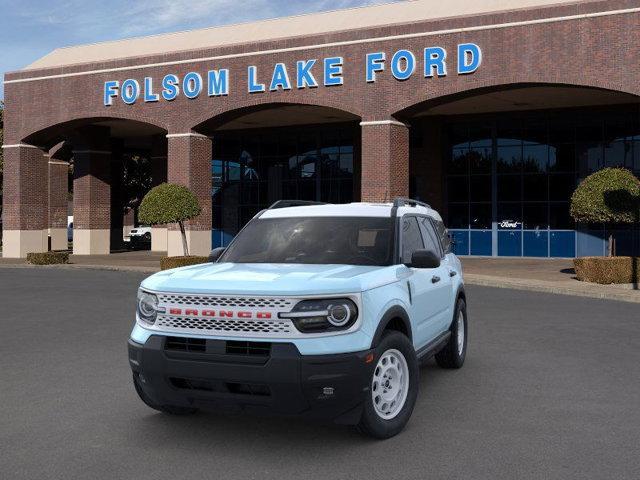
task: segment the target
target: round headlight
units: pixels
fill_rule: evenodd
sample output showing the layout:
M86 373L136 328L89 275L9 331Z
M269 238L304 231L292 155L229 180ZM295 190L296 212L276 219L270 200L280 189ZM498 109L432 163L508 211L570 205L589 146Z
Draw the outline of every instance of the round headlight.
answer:
M143 321L150 324L154 323L156 319L158 307L158 300L156 295L146 292L142 290L139 290L138 293L137 310L139 318Z
M358 316L358 310L356 305L351 299L345 298L335 298L331 299L323 299L303 300L296 304L290 312L285 312L279 313L279 318L291 319L297 329L302 332L309 333L345 330L349 329L355 322Z
M338 304L334 305L328 305L327 311L328 311L327 319L333 326L340 327L348 323L351 316L351 312L348 305L344 304Z

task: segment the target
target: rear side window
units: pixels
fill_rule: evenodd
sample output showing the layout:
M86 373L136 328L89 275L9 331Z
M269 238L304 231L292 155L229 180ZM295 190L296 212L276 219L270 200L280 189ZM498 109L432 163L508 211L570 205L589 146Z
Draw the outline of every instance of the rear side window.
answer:
M416 217L410 216L402 218L402 263L411 263L413 251L424 249L424 245Z
M442 258L443 254L441 247L440 242L438 238L430 220L423 216L420 220L420 225L422 232L426 249L434 252Z
M445 254L451 253L451 242L448 231L443 222L434 219L433 223L435 226L437 235L439 239Z

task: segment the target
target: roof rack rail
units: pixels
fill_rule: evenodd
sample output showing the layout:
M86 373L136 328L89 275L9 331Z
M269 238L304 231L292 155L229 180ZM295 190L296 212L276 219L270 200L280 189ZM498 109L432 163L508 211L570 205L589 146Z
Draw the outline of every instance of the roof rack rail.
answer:
M300 200L278 200L270 206L269 205L268 210L275 209L291 207L302 206L320 205L324 205L327 203L323 202Z
M428 204L424 202L404 197L398 197L393 200L393 207L410 206L422 206L431 209L432 207Z

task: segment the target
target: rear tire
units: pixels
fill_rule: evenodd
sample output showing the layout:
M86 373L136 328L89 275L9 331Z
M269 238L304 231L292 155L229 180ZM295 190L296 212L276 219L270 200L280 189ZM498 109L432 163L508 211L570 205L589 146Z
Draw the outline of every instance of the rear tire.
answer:
M161 405L156 404L144 391L140 383L139 374L135 373L133 375L133 381L136 392L142 401L151 408L160 412L172 415L187 415L195 413L199 410L195 408L181 407L177 406Z
M401 333L394 331L389 331L384 334L380 343L375 350L374 359L375 365L370 378L371 389L366 396L362 416L357 428L363 434L379 439L386 439L394 436L401 432L411 416L417 397L419 389L419 367L417 357L413 346L409 339Z
M466 356L468 332L467 323L467 316L466 303L462 298L458 298L454 315L450 329L451 334L447 343L443 349L435 355L436 362L441 368L453 369L462 368Z

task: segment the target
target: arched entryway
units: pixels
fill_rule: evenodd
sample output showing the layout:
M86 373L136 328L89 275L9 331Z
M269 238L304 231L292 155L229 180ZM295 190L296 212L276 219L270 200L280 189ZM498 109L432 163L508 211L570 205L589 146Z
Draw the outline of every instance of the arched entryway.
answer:
M545 257L567 257L604 254L606 231L604 226L575 225L569 214L570 196L580 179L597 170L608 166L625 167L640 173L640 99L633 95L607 90L562 85L518 84L485 89L427 101L398 113L411 127L410 194L431 203L442 212L453 234L456 252L463 255ZM627 227L612 227L623 229L615 234L620 239L620 252L631 252L639 236Z
M294 199L340 203L355 201L360 199L360 135L359 116L330 107L294 104L268 104L235 110L206 121L194 128L197 132L212 138L212 243L213 247L226 245L246 222L261 210L280 199Z
M126 213L135 211L143 195L155 184L167 180L167 148L166 131L158 126L138 121L114 118L89 118L73 120L48 127L26 136L20 143L7 148L7 176L17 181L8 181L9 191L5 207L8 223L5 228L9 235L4 256L22 257L31 252L67 249L68 242L73 242L73 254L105 254L125 248L124 236L133 225L127 225ZM72 234L67 229L72 220ZM134 222L136 216L132 214L130 218Z

